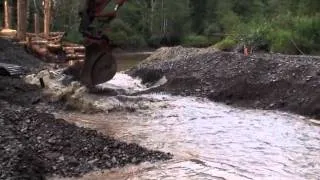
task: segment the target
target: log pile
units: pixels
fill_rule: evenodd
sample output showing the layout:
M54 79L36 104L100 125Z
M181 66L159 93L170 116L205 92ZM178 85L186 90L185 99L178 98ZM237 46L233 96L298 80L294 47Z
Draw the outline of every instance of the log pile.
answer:
M46 62L53 63L66 63L73 64L75 60L76 61L83 61L85 57L85 47L78 44L71 43L67 42L63 42L62 40L64 36L64 32L51 32L47 38L44 34L40 34L28 33L27 36L27 40L25 44L25 46L28 52L33 54L39 58Z

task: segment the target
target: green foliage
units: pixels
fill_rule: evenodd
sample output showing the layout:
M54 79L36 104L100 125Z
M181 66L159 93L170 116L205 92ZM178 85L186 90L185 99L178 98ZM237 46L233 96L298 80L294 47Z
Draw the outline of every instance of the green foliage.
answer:
M121 19L117 19L113 21L110 26L111 32L108 33L109 38L111 39L114 44L124 47L134 47L136 48L141 47L145 47L147 44L143 36L139 35L132 29L130 27L127 23L123 22Z
M320 52L320 15L311 18L306 16L302 17L298 17L294 19L294 24L292 30L293 28L294 35L293 39L297 45L304 53L311 54L315 54L316 52Z
M230 50L234 48L235 48L236 44L237 46L237 42L234 38L228 37L219 42L214 45L213 47L220 50Z
M222 0L173 0L134 0L132 1L127 1L118 13L117 19L110 24L111 31L107 34L114 43L124 47L140 47L149 46L153 47L170 46L181 44L188 46L194 46L201 47L213 44L221 49L228 49L238 43L244 44L254 47L255 50L260 50L284 53L294 53L319 54L320 50L320 0ZM81 41L81 35L77 32L78 28L79 19L78 15L79 7L85 1L73 0L54 0L52 31L65 31L69 33L66 38L76 42ZM41 0L29 1L30 10L29 27L33 28L32 15L35 10L32 3L36 1L39 7L37 9L41 10ZM110 6L104 10L112 10L114 6ZM13 25L16 20L13 16ZM4 1L0 1L0 8L2 3ZM4 20L1 17L0 23Z
M63 39L66 41L68 41L76 43L81 43L83 39L82 35L76 30L78 29L73 29L69 31L68 31Z
M270 48L271 52L275 52L289 54L293 54L297 53L297 50L292 42L292 39L293 35L291 31L287 30L278 30L277 32L270 34L270 42L271 40Z
M269 36L271 32L272 27L267 23L259 24L255 22L251 22L251 23L239 25L238 28L237 36L233 38L240 42L255 49L268 51L270 48L270 41Z
M182 44L186 46L200 47L204 47L212 45L211 44L208 38L208 37L201 35L196 35L192 34L187 36L182 39Z
M163 36L153 35L148 39L148 45L153 48L157 48L161 46L161 43Z
M138 35L134 35L134 36L129 37L128 42L125 44L130 48L137 48L146 47L147 45L146 41L145 40L142 36Z
M207 0L190 0L191 11L190 14L191 23L191 27L194 33L198 34L203 32L204 30L204 25L206 13L206 10Z
M301 16L293 17L290 13L278 16L261 24L255 21L253 21L247 24L243 24L239 25L234 39L247 45L252 47L257 50L271 51L277 53L296 54L307 53L307 54L319 52L320 50L319 44L320 40L319 30L320 28L320 24L319 17L315 16L316 17Z

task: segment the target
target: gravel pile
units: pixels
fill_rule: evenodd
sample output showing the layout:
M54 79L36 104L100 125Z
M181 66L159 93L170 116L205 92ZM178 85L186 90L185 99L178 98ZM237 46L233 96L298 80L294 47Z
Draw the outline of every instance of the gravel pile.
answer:
M215 101L222 102L233 105L245 107L269 109L275 109L294 112L299 114L312 116L316 118L320 118L320 57L308 56L293 56L270 54L260 54L246 57L239 53L225 52L207 49L200 49L176 47L172 48L164 48L160 49L147 59L137 66L126 72L130 75L142 78L144 82L151 84L163 76L166 76L168 83L153 91L163 91L178 95L196 96L207 97Z
M1 38L0 39L0 62L5 63L13 64L22 66L23 67L29 72L33 72L43 68L44 64L33 56L25 52L21 45L15 44L9 40Z
M170 159L172 155L156 151L152 151L134 144L128 144L102 135L93 130L89 130L84 128L80 128L61 119L55 119L53 115L24 109L15 111L10 109L1 108L0 113L0 140L1 144L0 153L0 179L4 179L8 178L15 179L42 179L48 176L58 175L59 176L77 176L94 170L105 169L116 167L121 167L127 164L137 164L147 161L153 162L157 161Z

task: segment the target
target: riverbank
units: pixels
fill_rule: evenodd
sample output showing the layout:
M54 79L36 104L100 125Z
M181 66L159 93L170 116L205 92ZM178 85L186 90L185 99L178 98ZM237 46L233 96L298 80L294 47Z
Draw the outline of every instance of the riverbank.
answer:
M173 155L163 152L150 150L133 143L126 143L108 136L102 134L90 129L79 127L64 120L55 117L52 113L57 110L58 105L52 106L45 94L45 90L40 88L37 84L33 85L25 83L24 76L16 77L0 76L0 140L1 144L0 153L2 154L0 158L0 179L45 179L52 176L65 177L70 177L79 176L92 171L121 167L130 164L139 164L143 162L153 162L171 159ZM0 62L10 63L20 65L26 69L28 73L36 73L42 69L48 68L35 58L27 54L20 46L16 45L9 41L0 38Z
M168 79L167 83L148 92L169 92L175 95L206 97L217 102L222 102L230 105L253 108L281 110L309 116L319 119L320 115L320 57L314 56L296 56L273 54L257 54L247 57L239 53L225 52L215 50L210 48L206 49L176 47L172 48L161 48L148 58L137 66L130 69L127 73L132 76L142 78L143 82L147 84L151 84L157 81L164 76Z

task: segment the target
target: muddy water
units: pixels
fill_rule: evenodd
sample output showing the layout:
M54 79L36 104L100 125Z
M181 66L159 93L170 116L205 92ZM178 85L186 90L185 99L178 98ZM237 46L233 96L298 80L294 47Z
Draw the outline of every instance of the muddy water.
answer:
M128 166L122 169L116 169L90 173L81 178L73 178L87 180L96 179L100 180L109 179L219 179L292 179L296 180L303 179L320 179L320 127L310 122L319 122L307 118L295 115L273 111L248 110L235 108L212 102L201 98L172 96L163 94L149 94L141 96L129 97L122 96L117 98L120 102L125 100L124 104L136 103L143 104L133 112L123 111L90 115L75 113L61 113L56 115L81 126L96 129L103 133L128 142L133 142L149 148L173 153L175 157L171 161L152 164L147 163L137 166ZM142 91L147 88L137 80L119 72L112 81L101 86L110 88L121 89L128 93ZM124 69L139 62L139 58L129 62L124 60L120 66ZM110 97L99 97L100 105L104 101L108 107Z
M117 59L118 71L123 71L128 69L136 65L140 62L145 59L153 53L151 52L133 52L129 53L128 52L124 53L116 53L115 56Z
M172 161L155 164L145 164L138 166L115 170L94 173L86 175L82 179L320 179L320 127L314 125L306 118L294 115L272 111L247 110L234 108L211 102L205 99L180 97L157 94L150 94L138 97L147 105L142 109L138 109L134 112L115 112L107 114L86 115L74 114L59 114L65 118L79 125L96 129L106 134L128 142L134 142L146 147L173 153L175 157ZM126 101L132 101L129 97Z

